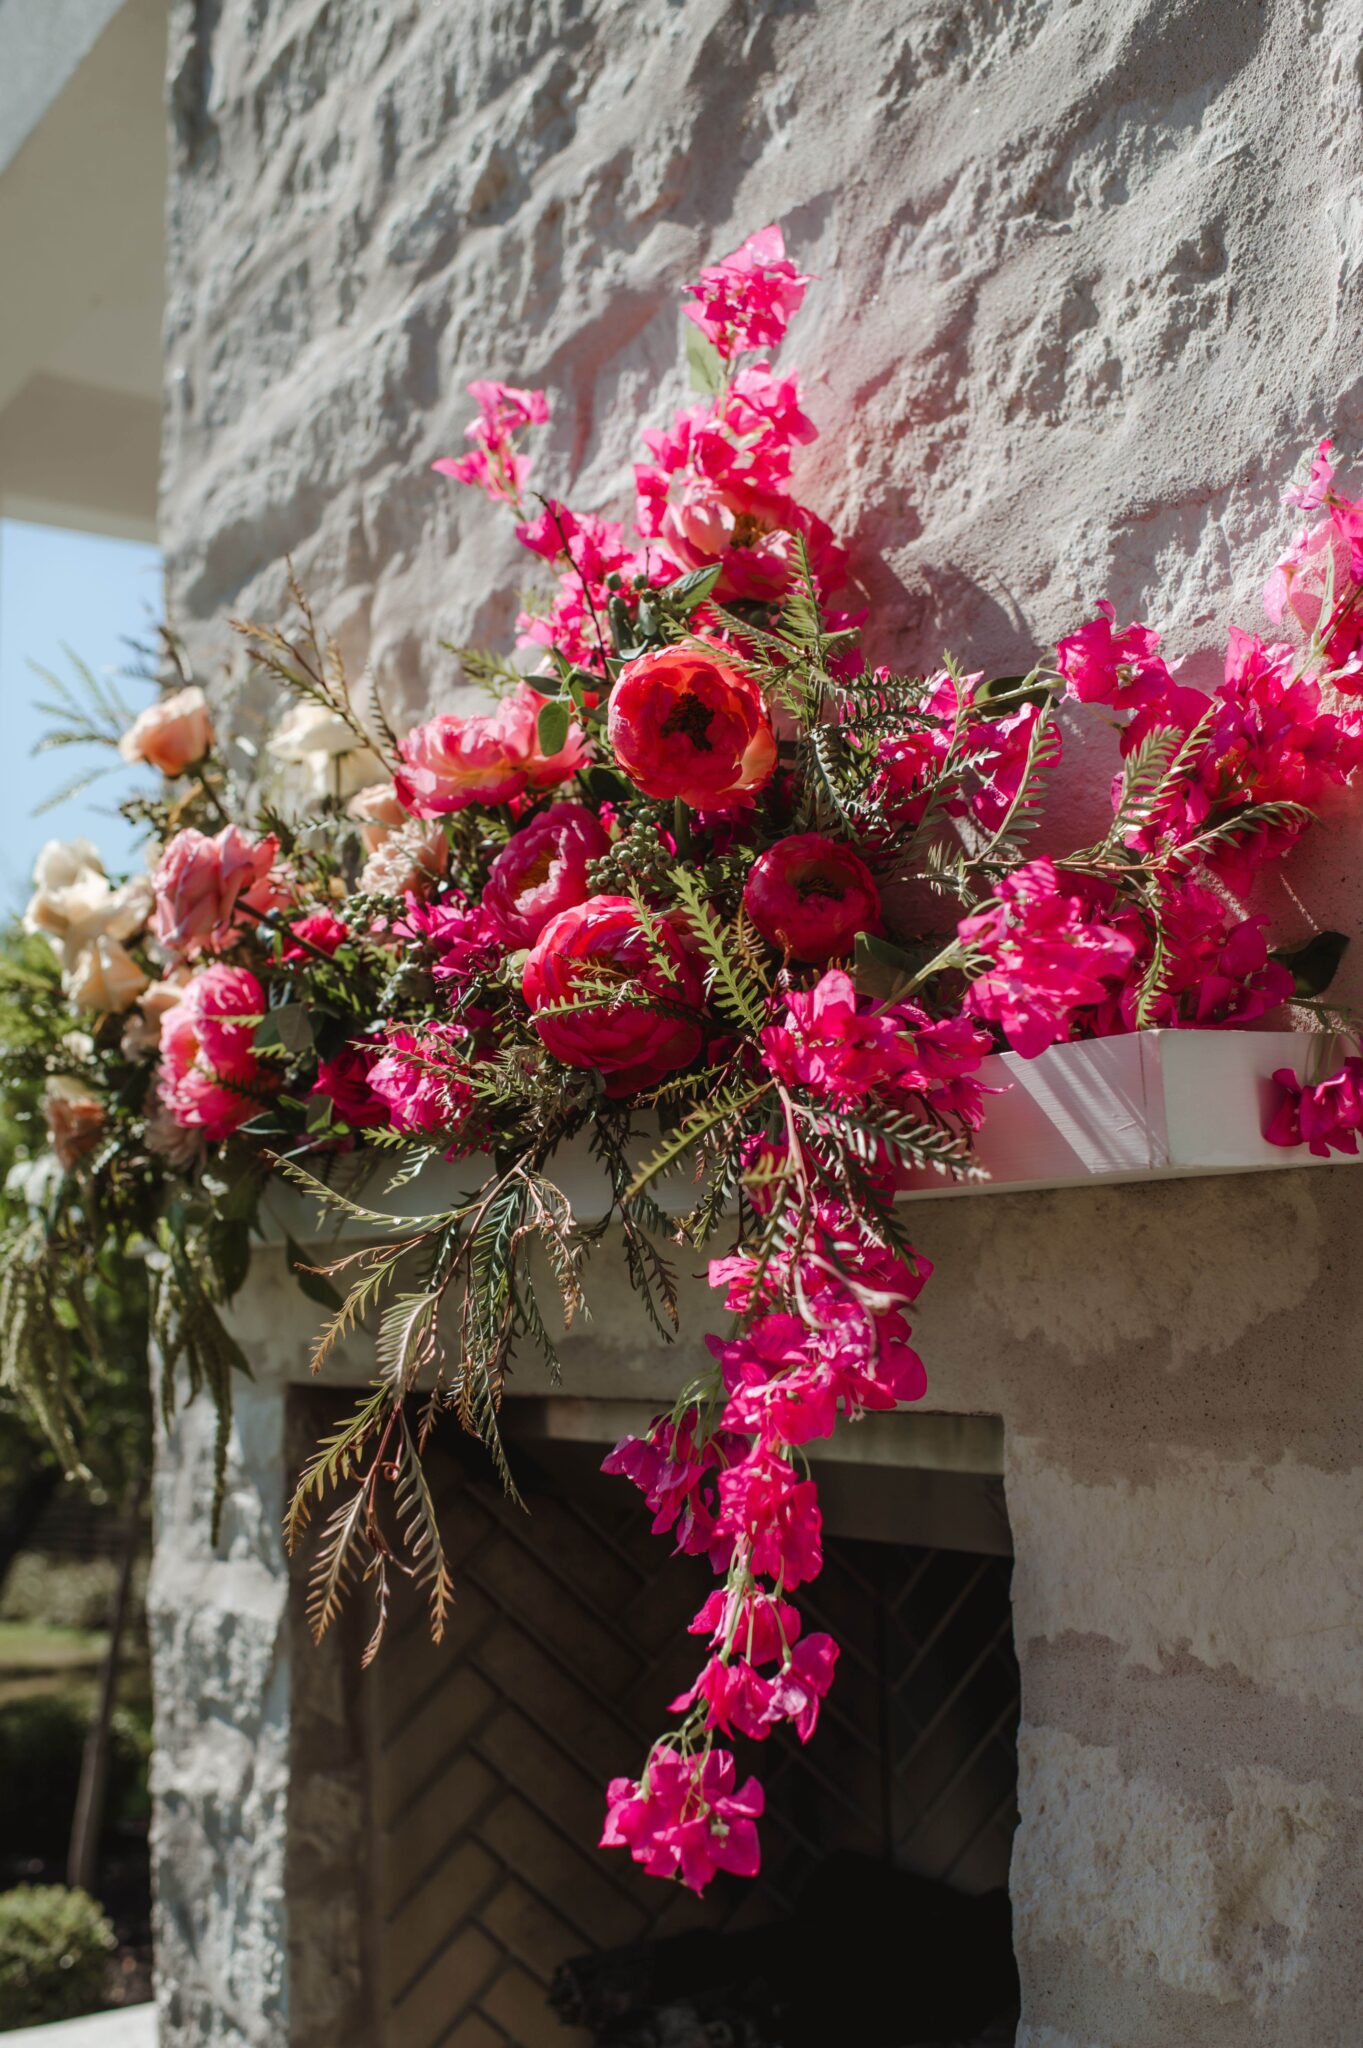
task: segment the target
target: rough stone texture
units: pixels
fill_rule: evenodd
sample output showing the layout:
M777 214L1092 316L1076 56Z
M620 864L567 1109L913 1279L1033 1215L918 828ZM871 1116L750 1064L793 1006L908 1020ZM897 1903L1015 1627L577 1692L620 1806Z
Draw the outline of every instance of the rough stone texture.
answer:
M214 1421L203 1399L181 1410L172 1434L158 1445L155 1505L156 1546L148 1602L156 1705L153 1840L160 2041L168 2048L278 2048L287 2037L289 1920L286 1908L292 1657L288 1581L280 1536L285 1464L284 1389L267 1374L238 1390L220 1542L210 1540Z
M1195 677L1211 677L1228 610L1248 625L1281 530L1275 492L1303 446L1333 426L1347 443L1363 429L1360 69L1354 0L1024 0L839 7L828 0L178 0L170 54L173 137L163 527L176 621L201 652L221 652L225 613L277 611L287 550L356 664L369 658L396 718L459 701L441 639L507 640L524 566L506 529L426 467L460 442L469 377L499 373L558 393L540 476L586 509L620 508L638 421L678 398L676 287L699 263L774 216L821 282L791 336L824 436L803 471L807 495L850 533L880 655L928 662L944 642L970 662L1013 670L1100 593L1159 622ZM939 1268L918 1322L937 1406L1004 1415L1026 1724L1016 1884L1029 2048L1282 2048L1352 2038L1363 2002L1359 1518L1363 1436L1354 1183L1327 1173L924 1205L917 1228ZM194 1419L164 1467L157 1668L186 1689L165 1701L158 1862L181 2004L165 2013L168 2048L278 2040L299 1944L283 1928L292 1625L275 1541L283 1449L276 1380L242 1405L240 1468L220 1561L202 1536L204 1444ZM565 1356L572 1391L672 1393L683 1362L649 1343L621 1290ZM1277 893L1285 932L1361 922L1363 873L1354 832L1319 833ZM266 1258L241 1323L260 1362L299 1377L311 1312ZM343 1697L321 1681L313 1719L355 1810ZM245 726L279 708L237 669L219 688ZM1075 730L1069 788L1101 789L1095 728Z
M1227 616L1259 624L1258 589L1285 530L1276 494L1304 446L1332 426L1351 444L1363 428L1357 337L1363 306L1363 119L1354 0L902 1L892 8L760 0L178 0L170 55L173 138L162 530L177 621L200 650L222 656L225 613L276 614L288 550L354 660L369 658L396 717L458 702L460 683L440 640L506 642L528 562L484 504L428 472L429 460L460 445L470 377L501 374L557 394L540 477L584 509L623 509L639 424L682 396L676 288L700 263L773 217L820 280L790 337L825 438L805 458L805 492L851 537L878 653L907 665L932 661L945 643L970 663L1015 670L1101 594L1158 621L1195 678L1214 676ZM1291 933L1363 916L1358 834L1317 835L1271 903ZM1068 813L1106 788L1109 739L1093 720L1071 737ZM278 708L240 669L224 688L248 724Z

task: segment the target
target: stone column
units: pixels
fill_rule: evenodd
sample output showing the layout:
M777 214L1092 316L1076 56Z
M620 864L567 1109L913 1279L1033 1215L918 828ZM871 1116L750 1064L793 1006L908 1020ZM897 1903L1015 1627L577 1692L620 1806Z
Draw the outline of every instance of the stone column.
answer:
M288 1822L294 1665L288 1572L280 1535L285 1465L286 1386L265 1369L256 1381L237 1386L226 1501L218 1544L209 1532L215 1418L206 1398L183 1408L158 1446L155 1492L155 1553L149 1595L155 1705L153 1857L156 1900L157 1987L162 2048L282 2048L289 2038Z

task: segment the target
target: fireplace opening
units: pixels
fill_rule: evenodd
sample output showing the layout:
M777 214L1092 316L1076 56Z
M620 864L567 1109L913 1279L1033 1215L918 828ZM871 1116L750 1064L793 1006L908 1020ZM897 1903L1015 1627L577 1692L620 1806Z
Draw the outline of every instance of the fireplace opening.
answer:
M644 1876L619 1853L597 1849L606 1780L636 1770L696 1662L686 1624L713 1582L704 1562L672 1556L629 1486L599 1474L602 1444L556 1439L548 1404L511 1403L515 1469L530 1515L505 1502L477 1447L448 1437L431 1465L458 1596L445 1643L431 1646L419 1607L404 1605L364 1686L377 1936L371 1959L381 2048L800 2048L855 2041L859 2048L982 2048L1013 2041L1018 2009L1006 1885L1016 1815L1018 1676L1011 1634L1010 1549L1000 1479L988 1473L831 1464L820 1471L825 1517L825 1572L798 1596L808 1628L828 1628L842 1646L836 1680L808 1746L786 1730L763 1745L738 1744L740 1771L755 1768L767 1791L762 1873L754 1883L720 1877L703 1899Z

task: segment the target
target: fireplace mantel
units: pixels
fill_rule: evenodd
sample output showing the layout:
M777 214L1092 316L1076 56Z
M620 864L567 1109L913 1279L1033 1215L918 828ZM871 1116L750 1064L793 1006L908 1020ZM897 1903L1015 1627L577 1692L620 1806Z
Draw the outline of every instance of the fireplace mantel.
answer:
M1051 1047L1031 1060L1011 1052L987 1057L980 1078L993 1091L975 1149L982 1179L956 1180L944 1172L922 1171L903 1198L914 1200L1280 1170L1358 1161L1314 1158L1305 1148L1273 1146L1262 1135L1274 1071L1288 1066L1305 1079L1322 1045L1319 1033L1219 1030L1156 1030ZM385 1189L385 1162L381 1159L355 1196L396 1220L433 1211L481 1176L477 1159L433 1166L390 1194ZM584 1222L603 1213L603 1175L584 1138L559 1148L548 1171ZM317 1239L316 1203L291 1189L272 1194L260 1220L265 1242ZM663 1210L679 1215L694 1205L694 1186L685 1174L674 1174L654 1187ZM327 1218L323 1236L363 1237L366 1225Z

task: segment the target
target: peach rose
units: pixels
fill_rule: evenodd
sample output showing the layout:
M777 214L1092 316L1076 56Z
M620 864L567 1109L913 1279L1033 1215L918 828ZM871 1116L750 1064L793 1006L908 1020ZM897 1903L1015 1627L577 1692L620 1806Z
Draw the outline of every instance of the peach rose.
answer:
M46 1083L44 1112L54 1152L63 1171L70 1172L98 1143L107 1122L105 1104L84 1083L70 1076L53 1076Z
M214 735L203 691L195 685L169 694L143 711L119 742L119 752L126 762L146 761L167 777L175 777L203 758L212 746Z
M353 797L347 807L347 814L359 824L361 841L368 853L376 852L390 832L408 823L409 814L399 799L393 782L389 781L365 789Z

